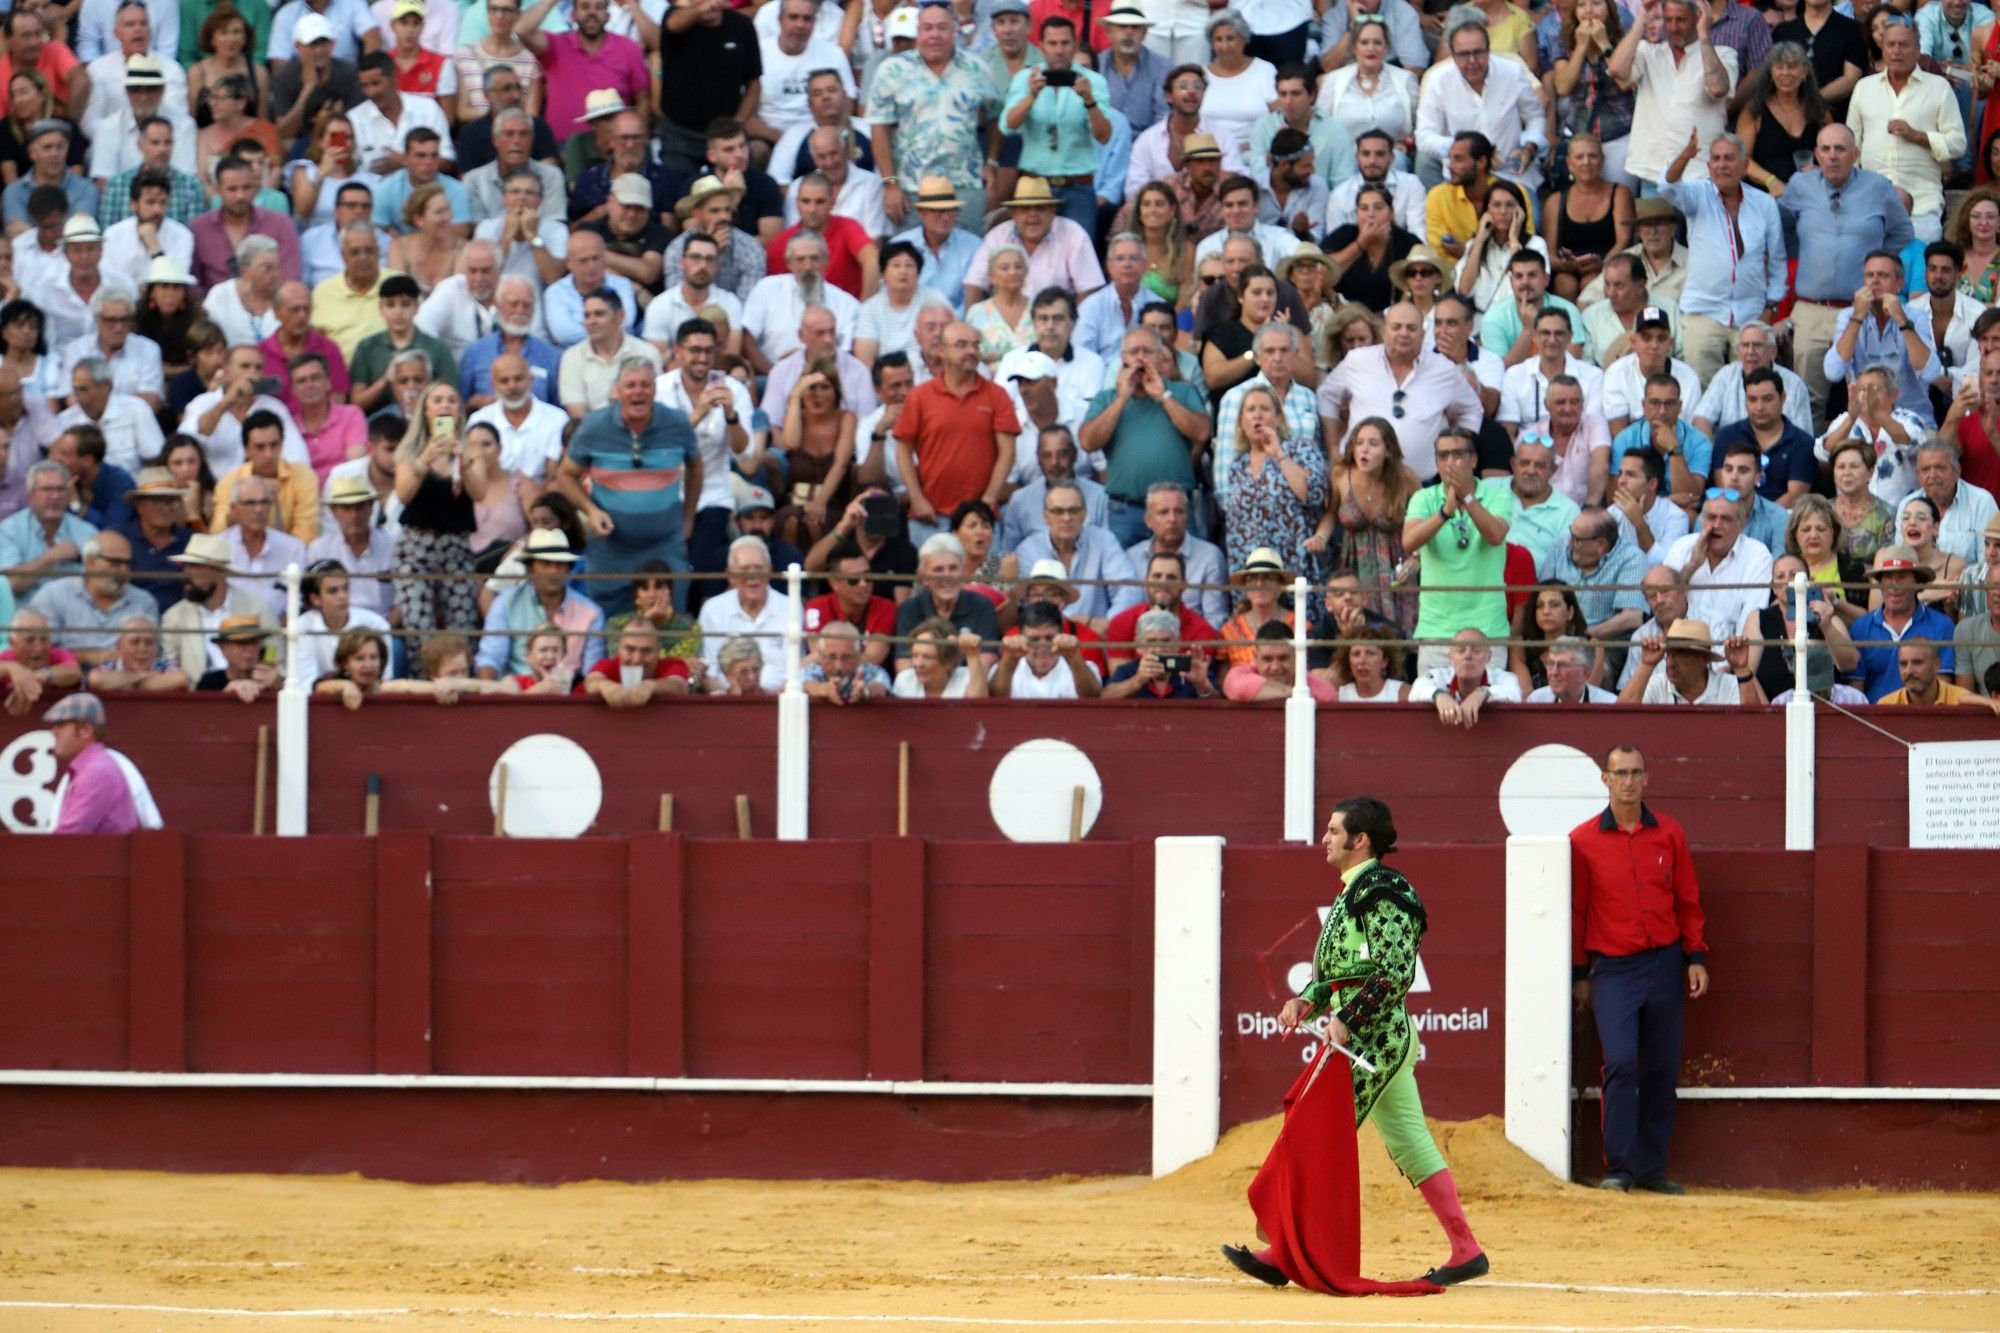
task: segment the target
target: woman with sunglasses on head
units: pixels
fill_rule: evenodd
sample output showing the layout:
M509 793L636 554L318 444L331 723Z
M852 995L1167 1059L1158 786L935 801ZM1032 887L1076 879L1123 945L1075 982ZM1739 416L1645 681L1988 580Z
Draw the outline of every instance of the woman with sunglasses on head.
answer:
M1915 492L1904 499L1898 511L1897 534L1900 542L1915 553L1919 564L1932 571L1933 579L1919 594L1919 600L1956 619L1958 612L1959 581L1967 562L1960 556L1937 547L1941 515L1937 505L1924 492ZM1881 597L1879 584L1870 599L1870 610L1880 609Z

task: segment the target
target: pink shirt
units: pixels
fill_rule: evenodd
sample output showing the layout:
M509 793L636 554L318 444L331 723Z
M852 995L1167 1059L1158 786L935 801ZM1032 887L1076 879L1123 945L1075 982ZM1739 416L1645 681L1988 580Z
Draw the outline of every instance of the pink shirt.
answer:
M188 225L195 242L192 276L202 292L236 277L234 244L229 238L220 208L200 213ZM303 273L298 228L290 217L270 210L253 207L246 234L266 235L278 243L282 277L287 281L299 281Z
M139 823L129 786L119 765L102 743L93 741L70 762L68 788L63 798L54 832L58 834L122 834L134 831Z
M618 89L628 106L648 106L651 96L650 75L642 47L629 38L606 33L595 55L584 52L574 31L548 35L546 49L539 59L546 78L547 96L544 117L559 141L589 128L581 119L588 93L603 89Z
M1588 504L1591 457L1596 448L1610 449L1611 441L1608 424L1602 416L1584 412L1566 451L1557 457L1551 483L1554 489L1579 505ZM1545 416L1523 428L1523 434L1531 433L1553 438L1549 417Z
M275 333L257 344L263 355L265 375L281 380L286 387L281 399L296 422L302 407L290 389L291 376L287 355L280 347L279 334ZM302 351L317 352L326 359L332 393L343 395L350 391L350 380L344 358L337 344L316 329L310 329Z
M347 404L330 404L326 421L318 432L307 431L302 420L294 414L308 449L311 464L323 485L332 467L360 454L349 452L353 448L364 450L367 442L366 418L358 407Z
M1251 663L1240 663L1229 670L1224 680L1223 693L1229 700L1241 702L1254 700L1266 682ZM1309 675L1305 678L1309 693L1316 702L1329 703L1337 701L1337 689L1319 676Z
M1051 286L1061 287L1082 298L1106 283L1090 234L1074 222L1059 215L1053 220L1049 234L1028 257L1028 278L1025 289L1031 296ZM1026 250L1011 220L992 228L976 252L964 277L964 285L991 291L987 270L989 256L995 247L1006 244Z

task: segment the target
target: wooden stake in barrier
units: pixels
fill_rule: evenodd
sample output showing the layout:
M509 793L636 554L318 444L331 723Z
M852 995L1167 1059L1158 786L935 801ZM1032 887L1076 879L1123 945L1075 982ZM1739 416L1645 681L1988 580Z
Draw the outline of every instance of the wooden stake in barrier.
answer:
M749 840L752 836L751 829L750 801L748 796L739 794L735 798L736 821L739 839Z
M254 789L253 835L264 835L269 759L269 727L260 725L257 732Z
M909 799L910 747L907 741L899 742L899 753L897 833L899 837L907 837L909 833Z
M658 831L664 833L673 831L674 818L674 797L672 793L662 793L659 798Z
M497 766L497 790L494 814L493 835L497 837L505 836L505 820L508 789L508 766L503 762Z
M366 787L364 826L365 836L374 837L379 834L379 823L381 780L379 774L372 773L367 776Z
M1086 794L1083 785L1073 786L1070 813L1069 842L1081 842L1083 835L1083 823Z

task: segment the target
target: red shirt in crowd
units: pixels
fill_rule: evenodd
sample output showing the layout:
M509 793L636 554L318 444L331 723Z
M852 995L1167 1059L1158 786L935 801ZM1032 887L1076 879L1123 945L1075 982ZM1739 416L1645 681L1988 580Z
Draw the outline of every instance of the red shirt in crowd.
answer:
M887 598L872 595L859 622L847 617L836 594L830 593L805 602L802 613L804 632L817 633L827 626L845 619L864 635L894 636L896 619L895 603Z
M862 299L862 271L858 257L874 243L859 223L847 216L829 216L824 238L829 257L823 275L826 282ZM768 275L786 274L785 253L786 245L803 223L783 229L767 246Z
M942 376L924 382L910 391L895 426L894 436L913 445L918 480L924 495L940 516L948 516L959 503L985 495L999 461L997 435L1018 435L1020 427L1007 391L988 379L977 375L963 396L952 391Z
M2000 451L1989 437L1977 413L1969 413L1960 419L1957 429L1957 438L1961 451L1960 463L1963 481L2000 496Z
M1112 644L1132 642L1136 640L1138 619L1153 607L1148 603L1141 603L1125 610L1112 617L1108 623L1104 641ZM1183 604L1179 609L1179 635L1182 640L1190 643L1214 641L1219 637L1216 629L1203 617ZM1130 649L1112 649L1107 651L1111 661L1120 662L1134 658L1136 654Z
M1690 962L1702 962L1705 954L1704 917L1688 843L1682 826L1670 816L1659 815L1642 805L1640 825L1629 831L1620 827L1610 809L1571 830L1573 966L1582 969L1592 954L1620 957L1677 944Z
M437 97L439 81L446 57L422 48L412 66L404 67L398 54L397 63L396 85L400 93Z
M574 688L573 693L584 693L584 680L593 675L615 683L622 683L622 665L616 656L612 655L601 659L584 676L579 678ZM663 655L657 663L652 678L656 680L677 678L691 681L691 674L686 662L679 658Z

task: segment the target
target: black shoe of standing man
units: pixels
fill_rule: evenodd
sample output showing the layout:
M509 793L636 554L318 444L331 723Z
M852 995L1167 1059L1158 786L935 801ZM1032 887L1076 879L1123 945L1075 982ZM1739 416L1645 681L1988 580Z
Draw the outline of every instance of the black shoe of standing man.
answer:
M1663 1176L1655 1176L1636 1181L1632 1187L1640 1191L1672 1196L1680 1196L1686 1193L1685 1187L1679 1183Z

